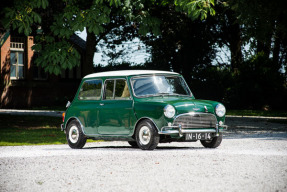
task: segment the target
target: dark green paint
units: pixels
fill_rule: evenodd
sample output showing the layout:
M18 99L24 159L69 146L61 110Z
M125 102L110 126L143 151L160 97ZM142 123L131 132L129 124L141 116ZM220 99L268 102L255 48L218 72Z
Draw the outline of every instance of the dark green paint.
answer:
M101 138L105 138L108 140L133 140L133 135L136 127L136 123L141 119L149 118L153 121L158 129L164 126L167 126L169 122L173 122L174 118L166 118L164 115L163 109L168 103L176 108L176 116L180 114L194 112L200 112L205 113L207 107L208 113L215 113L215 108L218 102L205 100L198 100L191 96L159 96L142 98L138 98L134 96L131 88L130 81L131 76L127 77L117 76L119 77L107 77L83 79L75 97L69 108L67 109L64 124L66 128L68 119L77 118L83 126L84 132L87 136L96 139ZM104 100L103 87L101 97L99 100L79 100L78 96L81 87L84 81L92 79L103 79L103 86L106 79L118 79L116 78L126 79L130 90L131 96L130 100ZM216 116L218 121L225 121L225 116L221 118ZM178 134L170 135L175 138L179 138Z

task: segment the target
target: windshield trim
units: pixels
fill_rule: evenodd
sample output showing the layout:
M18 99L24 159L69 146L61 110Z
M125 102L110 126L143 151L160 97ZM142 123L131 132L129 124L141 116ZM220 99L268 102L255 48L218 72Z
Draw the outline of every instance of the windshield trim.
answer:
M170 96L183 97L193 97L193 95L190 89L182 75L178 74L174 75L168 74L154 74L152 75L140 75L131 77L130 80L129 80L132 91L133 96L137 98L141 98L156 97ZM154 77L152 76L157 76L174 77L181 77L190 94L188 95L175 94L167 95L161 94L157 94L151 95L153 94L142 96L137 96L134 91L134 86L133 88L132 80L136 78L149 77Z

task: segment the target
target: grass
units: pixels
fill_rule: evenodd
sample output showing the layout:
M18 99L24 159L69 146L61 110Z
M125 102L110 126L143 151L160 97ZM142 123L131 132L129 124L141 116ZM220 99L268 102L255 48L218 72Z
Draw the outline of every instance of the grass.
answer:
M0 146L8 146L31 145L37 145L60 144L66 144L67 142L64 133L60 129L60 124L63 122L61 117L35 116L28 116L8 115L4 115L0 114ZM287 111L270 111L248 110L228 110L227 115L252 116L256 116L287 117ZM279 123L287 124L286 120L270 120Z
M35 145L58 144L63 144L67 143L66 140L65 135L60 129L60 125L62 121L61 117L32 116L3 115L0 115L0 146L6 146L29 145Z
M227 115L231 115L246 116L261 116L278 117L287 117L287 111L272 111L256 110L227 110Z

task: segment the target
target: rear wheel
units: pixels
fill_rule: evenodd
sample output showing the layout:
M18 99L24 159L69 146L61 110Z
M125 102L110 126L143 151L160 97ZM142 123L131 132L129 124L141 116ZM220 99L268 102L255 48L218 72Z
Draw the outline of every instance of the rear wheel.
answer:
M83 133L81 128L79 122L75 120L73 120L68 124L66 134L66 138L70 147L74 149L79 149L83 148L86 143L87 138L86 137Z
M156 128L152 122L148 120L144 120L138 124L136 131L136 140L137 144L141 149L146 150L152 150L156 148L159 142L159 140L160 138Z
M220 135L216 137L215 137L211 140L202 140L200 141L203 146L207 148L216 148L221 144L222 140L222 133L220 133Z

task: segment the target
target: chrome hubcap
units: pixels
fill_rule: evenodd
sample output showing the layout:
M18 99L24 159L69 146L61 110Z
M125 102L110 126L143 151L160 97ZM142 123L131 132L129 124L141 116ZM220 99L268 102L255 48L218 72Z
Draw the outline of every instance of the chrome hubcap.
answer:
M143 128L142 126L139 132L139 139L141 143L141 144L146 145L150 142L151 137L151 133L149 128L147 126L143 126Z
M79 133L77 127L76 126L72 126L69 131L69 139L72 143L76 143L77 142L79 137Z

